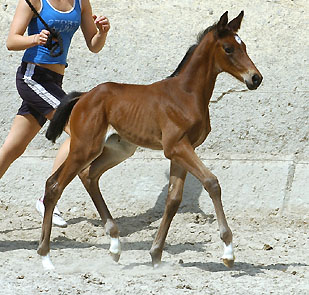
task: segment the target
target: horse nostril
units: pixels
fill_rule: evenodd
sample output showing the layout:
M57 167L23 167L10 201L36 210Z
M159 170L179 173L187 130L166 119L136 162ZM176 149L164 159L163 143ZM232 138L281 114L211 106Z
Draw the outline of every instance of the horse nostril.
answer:
M258 74L254 74L252 78L252 81L255 86L258 86L260 84L261 80L260 76Z

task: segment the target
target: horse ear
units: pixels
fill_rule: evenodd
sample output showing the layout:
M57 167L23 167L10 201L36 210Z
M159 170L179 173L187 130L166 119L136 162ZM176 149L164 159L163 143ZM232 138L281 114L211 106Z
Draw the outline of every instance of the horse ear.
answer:
M244 15L244 11L241 11L239 15L231 21L228 24L228 28L231 29L235 34L238 31L241 25L242 20Z
M218 23L217 24L218 31L220 31L224 30L227 24L228 20L228 11L226 11L221 17Z
M217 24L216 28L216 32L215 34L217 38L221 38L219 37L223 36L224 32L226 32L226 27L228 20L228 11L226 11L221 17L218 23Z

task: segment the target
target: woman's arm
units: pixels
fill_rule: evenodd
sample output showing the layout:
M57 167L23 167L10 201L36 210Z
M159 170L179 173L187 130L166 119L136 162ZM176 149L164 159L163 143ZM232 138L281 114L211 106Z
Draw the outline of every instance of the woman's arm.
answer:
M92 15L92 9L89 0L82 0L82 5L81 28L88 47L91 52L97 53L102 49L104 45L106 40L107 34L110 28L109 22L107 18L103 16L98 17Z
M33 12L28 5L25 0L19 0L11 25L9 33L7 38L6 45L9 50L24 50L31 47L38 45L43 45L46 43L49 33L50 32L46 30L42 30L40 34L37 34L29 36L23 36L33 16ZM40 0L31 0L32 3L36 9L40 9Z

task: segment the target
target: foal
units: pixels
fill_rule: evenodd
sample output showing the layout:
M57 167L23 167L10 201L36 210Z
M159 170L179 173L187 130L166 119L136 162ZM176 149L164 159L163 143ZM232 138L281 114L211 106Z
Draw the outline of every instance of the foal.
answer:
M46 136L54 142L61 133L69 120L71 135L70 153L60 168L47 180L44 200L45 210L38 253L43 257L42 261L45 268L54 268L49 257L52 220L52 212L65 187L78 175L92 199L102 219L106 232L111 238L110 253L117 262L121 253L118 228L110 213L100 192L98 184L101 175L133 154L137 146L164 151L164 156L170 160L170 175L168 195L162 220L150 251L153 265L159 266L165 241L171 222L181 202L186 173L189 172L199 179L213 202L219 226L220 236L224 243L224 253L222 258L225 265L229 267L233 266L234 260L232 241L232 233L227 223L221 201L221 189L217 178L205 166L195 153L195 148L203 143L210 131L209 104L217 76L220 72L226 72L243 82L252 90L257 88L262 80L262 76L246 53L246 46L236 33L240 27L244 12L228 23L227 11L221 17L218 23L205 30L199 37L197 44L191 47L174 73L167 79L148 85L138 85L111 83L102 83L86 93L72 93L58 109L48 129ZM111 136L107 136L111 128L116 130Z

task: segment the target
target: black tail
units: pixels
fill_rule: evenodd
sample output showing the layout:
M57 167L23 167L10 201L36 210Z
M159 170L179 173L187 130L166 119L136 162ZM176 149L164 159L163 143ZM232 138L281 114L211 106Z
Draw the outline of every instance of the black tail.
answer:
M56 139L61 135L65 127L68 122L70 115L75 104L76 104L80 97L83 93L81 92L72 92L67 95L64 98L61 102L56 111L50 123L46 133L46 138L50 140L54 143L55 143Z

